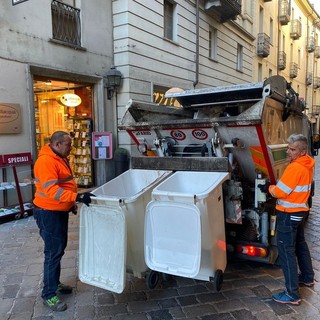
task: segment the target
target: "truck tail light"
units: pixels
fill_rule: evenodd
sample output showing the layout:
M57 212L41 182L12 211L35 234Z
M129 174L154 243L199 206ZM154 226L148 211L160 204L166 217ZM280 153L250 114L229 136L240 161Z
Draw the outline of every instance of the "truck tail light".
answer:
M240 253L250 256L257 257L266 257L268 252L267 253L267 249L263 247L259 247L250 245L238 245L237 248L237 252Z

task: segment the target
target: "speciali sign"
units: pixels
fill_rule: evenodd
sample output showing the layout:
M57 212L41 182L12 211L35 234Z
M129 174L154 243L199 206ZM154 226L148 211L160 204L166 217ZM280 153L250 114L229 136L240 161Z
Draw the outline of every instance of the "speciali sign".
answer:
M28 164L33 161L32 160L31 153L29 152L24 152L26 153L12 154L8 154L2 155L2 164L5 165L19 165Z
M19 104L7 103L0 103L0 134L20 133L21 131L21 111L20 106Z

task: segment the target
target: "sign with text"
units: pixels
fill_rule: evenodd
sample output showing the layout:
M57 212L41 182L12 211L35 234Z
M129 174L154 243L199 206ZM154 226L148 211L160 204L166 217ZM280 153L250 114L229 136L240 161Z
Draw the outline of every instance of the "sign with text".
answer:
M19 104L7 103L0 103L0 134L21 133L21 111L20 106Z
M16 5L23 2L27 1L29 0L12 0L12 5Z
M112 148L112 133L110 132L93 132L92 137L92 155L93 159L97 160L102 159L111 159L113 155Z
M27 153L10 154L2 155L2 159L3 159L2 165L17 165L30 164L30 162L32 162L31 152L25 152Z

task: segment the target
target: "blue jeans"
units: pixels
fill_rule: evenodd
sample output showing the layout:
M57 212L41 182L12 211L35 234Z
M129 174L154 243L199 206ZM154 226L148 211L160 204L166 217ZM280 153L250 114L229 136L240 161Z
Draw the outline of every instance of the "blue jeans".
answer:
M61 259L64 254L64 251L67 245L69 212L47 210L35 207L33 213L35 219L40 231L40 235L44 242L44 268L42 297L45 299L49 299L56 295L57 288L60 282L61 263Z
M301 279L305 282L312 282L314 279L314 271L313 271L310 253L308 246L305 240L304 231L304 222L307 212L300 212L292 213L277 211L277 243L280 261L284 276L287 291L290 296L296 299L300 298L299 290L298 267L299 266Z

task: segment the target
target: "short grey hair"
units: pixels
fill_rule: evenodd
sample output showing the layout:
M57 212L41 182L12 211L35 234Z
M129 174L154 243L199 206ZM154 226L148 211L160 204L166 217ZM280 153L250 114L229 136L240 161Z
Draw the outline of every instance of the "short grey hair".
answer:
M287 140L289 144L290 143L300 142L298 147L301 151L309 149L308 148L308 139L302 134L293 134L289 136Z
M69 136L69 133L62 131L58 131L54 132L50 138L50 143L61 142L62 142L65 136Z

